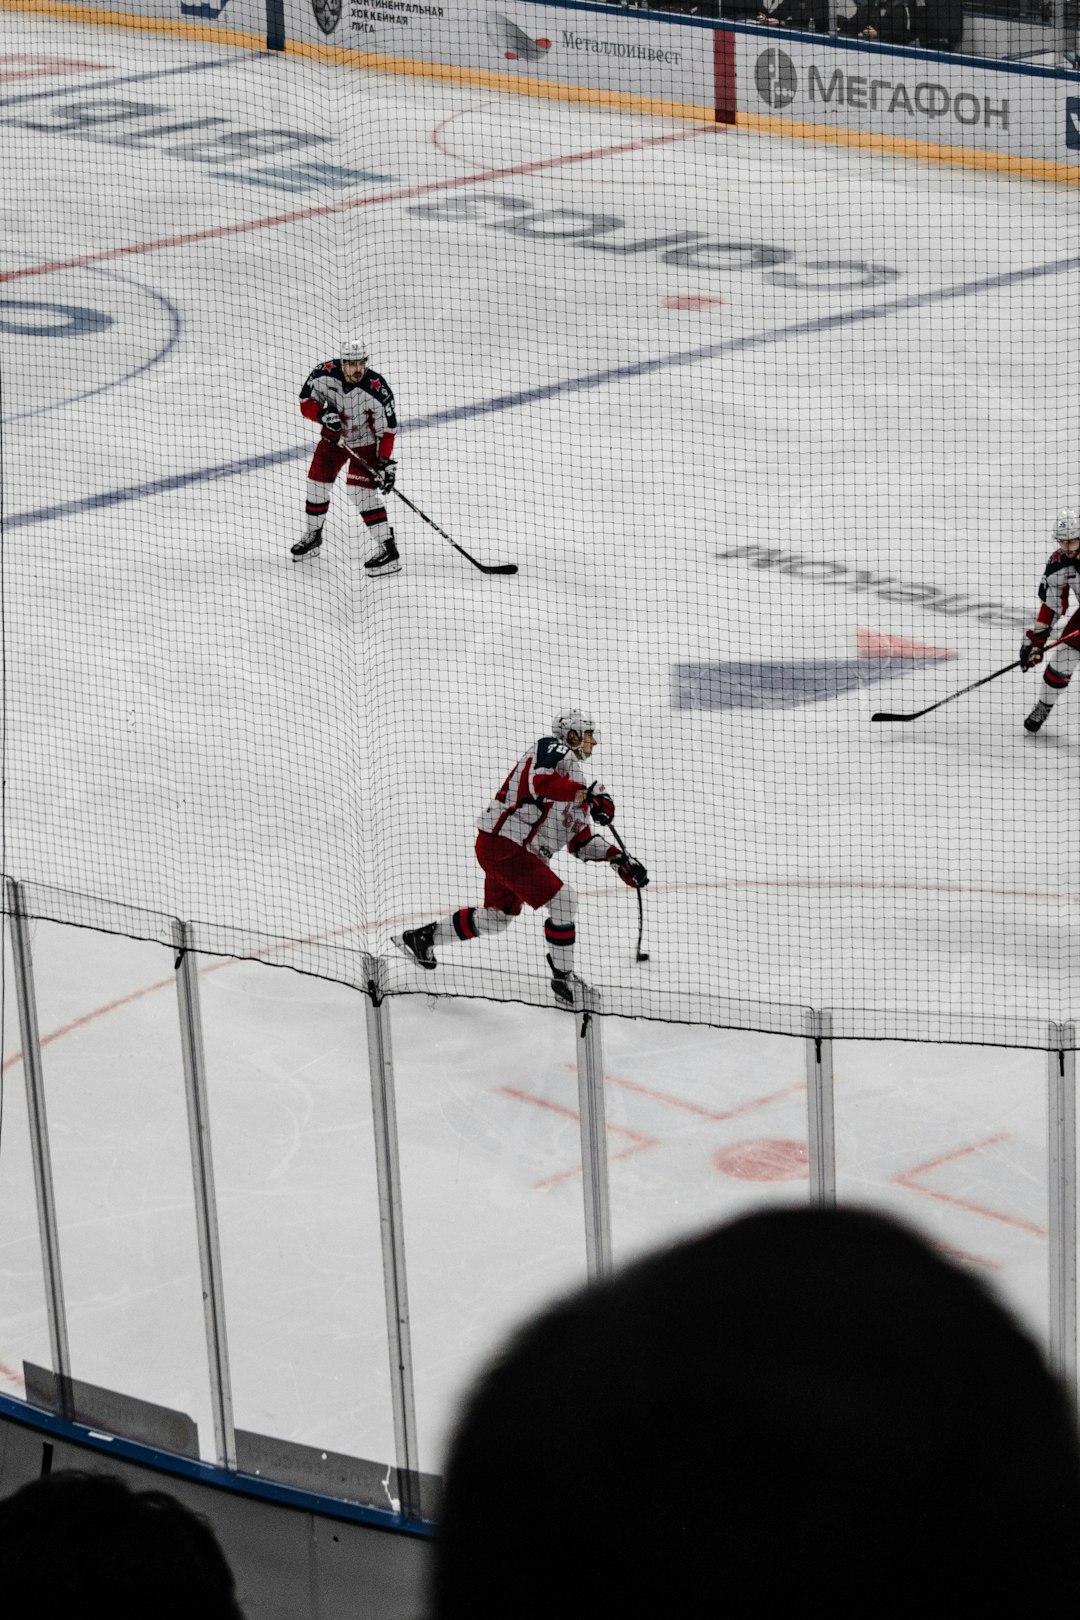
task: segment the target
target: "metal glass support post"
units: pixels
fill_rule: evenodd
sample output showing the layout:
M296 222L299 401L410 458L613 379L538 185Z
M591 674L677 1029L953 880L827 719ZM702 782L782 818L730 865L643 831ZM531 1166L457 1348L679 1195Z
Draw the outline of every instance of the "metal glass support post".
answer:
M61 1416L72 1419L71 1370L56 1209L51 1164L29 926L23 903L22 886L10 877L6 882L17 993L30 1140L34 1174L52 1367L56 1377Z
M405 1515L418 1515L421 1508L419 1489L419 1455L416 1422L399 1148L389 1014L382 987L379 961L369 957L366 1006L369 1070L372 1095L376 1169L380 1220L393 1412L400 1509Z
M1073 1024L1051 1024L1048 1058L1049 1232L1050 1361L1055 1371L1075 1396L1077 1385L1077 1299L1076 1074L1075 1033Z
M828 0L828 31L829 35L834 37L838 35L838 0Z
M606 1119L601 1028L598 1016L591 1010L580 1015L576 1041L580 1125L585 1217L587 1271L590 1282L598 1281L610 1273L612 1265Z
M191 926L174 920L173 934L176 951L177 987L202 1290L216 1456L219 1466L236 1469L236 1448L225 1316L224 1294L211 1149L211 1137L198 982Z
M286 48L284 6L284 0L266 0L266 36L265 41L267 50L283 52Z
M810 1191L810 1203L817 1208L834 1207L836 1202L836 1183L831 1016L829 1012L808 1009L805 1017Z

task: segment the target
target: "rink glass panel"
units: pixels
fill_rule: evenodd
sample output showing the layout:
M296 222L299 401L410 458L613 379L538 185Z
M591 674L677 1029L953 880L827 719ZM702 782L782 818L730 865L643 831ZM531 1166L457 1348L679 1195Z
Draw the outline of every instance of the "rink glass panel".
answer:
M425 1473L440 1470L456 1404L478 1370L510 1330L554 1296L585 1284L586 1262L574 1018L563 1013L414 997L395 1001L391 1006L420 1462Z
M842 1201L874 1204L915 1225L928 1239L991 1285L1044 1345L1048 1318L1048 1204L1047 1059L1044 1053L906 1043L837 1042L835 1048L837 1194Z
M804 1044L794 1039L609 1018L602 1020L613 1246L616 1263L762 1205L806 1201L808 1189L807 1114Z
M24 1397L24 1362L50 1366L50 1346L35 1193L33 1165L21 1053L22 1044L14 973L6 917L0 935L3 945L3 1065L0 1071L0 1100L2 1104L2 1132L0 1136L0 1231L3 1235L0 1271L0 1388L5 1394Z
M185 1413L195 1420L206 1455L212 1456L198 1255L172 953L158 945L39 921L31 929L46 1108L73 1379ZM36 1294L40 1269L34 1186L29 1164L19 1153L2 1180L13 1203L11 1232L29 1220L34 1226L19 1239L17 1254L27 1254ZM12 1066L5 1079L5 1105L11 1103L17 1145L23 1096L21 1064ZM51 1367L47 1334L22 1354L39 1367ZM5 1322L18 1322L21 1311L4 1311ZM4 1345L3 1360L10 1361L13 1346Z
M363 998L341 986L256 963L203 958L199 977L236 1427L248 1431L389 1464L393 1451L385 1313Z

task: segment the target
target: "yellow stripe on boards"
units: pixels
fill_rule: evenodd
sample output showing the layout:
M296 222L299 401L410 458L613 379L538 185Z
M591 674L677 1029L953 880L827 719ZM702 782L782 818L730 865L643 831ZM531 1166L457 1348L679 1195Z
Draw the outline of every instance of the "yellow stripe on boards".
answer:
M460 67L318 43L287 41L286 55L374 71L649 116L715 123L714 108L623 92L602 90L474 68ZM735 125L716 124L718 135L736 130L833 145L1018 178L1070 185L1080 185L1080 166L1048 159L1029 158L866 131L841 129L740 110ZM101 10L63 0L0 0L0 10L45 16L90 25L117 27L216 44L259 49L266 44L263 35L196 23L145 17L125 12Z
M753 132L836 145L901 157L1024 178L1080 185L1080 167L1053 160L1030 158L867 131L842 129L741 111L737 115L737 127Z

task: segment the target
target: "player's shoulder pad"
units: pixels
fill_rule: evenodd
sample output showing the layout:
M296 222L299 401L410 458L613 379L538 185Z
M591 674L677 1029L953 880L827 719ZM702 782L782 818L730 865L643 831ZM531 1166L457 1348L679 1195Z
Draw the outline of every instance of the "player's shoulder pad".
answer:
M337 360L332 359L319 363L309 374L306 381L305 387L309 387L317 381L336 376L338 380L343 380L343 373Z
M570 751L567 745L555 737L549 736L540 738L537 743L534 757L535 769L553 771L568 757Z
M371 393L385 403L393 401L393 394L385 378L368 368L359 386Z

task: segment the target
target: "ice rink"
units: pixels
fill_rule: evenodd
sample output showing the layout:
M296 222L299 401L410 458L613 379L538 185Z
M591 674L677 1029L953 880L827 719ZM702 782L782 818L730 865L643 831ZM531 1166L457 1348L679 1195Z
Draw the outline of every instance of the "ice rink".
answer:
M454 1395L506 1325L584 1271L572 1029L548 1007L537 923L447 955L431 985L389 948L393 929L477 898L472 823L515 759L570 700L593 707L622 835L649 867L649 964L633 966L634 900L609 871L577 868L581 970L604 996L614 1230L618 1257L764 1199L806 1196L803 1043L777 1034L805 1006L834 1012L840 1190L896 1209L993 1280L1040 1333L1047 1315L1045 1055L1032 1051L862 1040L865 1034L1008 1043L1077 1014L1077 847L1070 821L1080 742L1074 694L1035 740L1020 729L1038 678L1011 676L911 727L870 726L874 709L918 707L1016 657L1059 504L1078 495L1077 197L1071 189L818 145L9 14L1 20L0 120L8 153L0 260L8 773L4 867L11 874L203 922L208 940L248 931L387 956L392 987L490 999L403 995L392 1002L423 1467L436 1468ZM206 956L201 974L239 1425L381 1460L392 1451L362 998L341 984ZM193 1412L210 1440L171 957L160 946L39 923L34 941L76 1375ZM338 489L321 555L294 564L312 435L296 410L301 381L355 329L398 396L400 487L477 556L520 563L514 579L485 579L401 507L392 513L406 566L394 579L366 577L362 528ZM7 995L0 1184L0 1386L20 1393L22 1360L48 1361L14 1005Z

